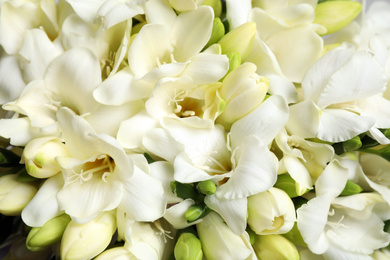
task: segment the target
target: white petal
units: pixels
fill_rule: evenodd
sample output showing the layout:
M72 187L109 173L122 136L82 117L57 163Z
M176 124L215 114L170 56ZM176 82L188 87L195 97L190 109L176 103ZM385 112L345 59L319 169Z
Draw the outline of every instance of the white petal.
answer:
M329 52L321 58L308 69L304 78L302 82L302 88L304 95L305 99L310 99L316 102L321 94L325 88L331 76L342 66L349 60L351 59L354 53L354 47L347 44L345 44Z
M130 46L128 54L128 58L129 66L131 70L134 74L137 79L142 77L146 74L151 71L159 65L158 62L162 64L170 57L164 57L173 51L173 47L171 45L169 36L170 32L169 28L163 25L157 24L147 24L141 29Z
M174 170L173 165L167 162L163 161L157 161L150 164L150 175L161 182L164 189L164 195L167 200L167 204L176 203L177 203L183 200L182 199L178 197L173 193L170 185L171 181L174 181Z
M374 127L373 127L369 129L369 133L370 137L371 137L375 140L379 142L379 143L383 145L390 144L390 139L386 137L383 133L376 128Z
M58 204L56 195L63 185L64 184L62 174L58 174L48 179L47 179L39 189L38 192L26 207L22 210L22 218L24 222L29 226L34 227L41 227L48 221L61 213Z
M224 76L228 70L229 66L229 61L226 55L220 55L204 53L199 53L201 54L196 55L187 66L183 72L181 76L187 76L193 79L194 83L199 85L202 84L208 84L216 82Z
M140 221L154 221L164 215L166 207L166 200L164 196L164 190L160 181L141 171L138 167L134 167L134 172L133 176L123 183L124 190L122 202L119 207L123 210L133 219Z
M64 53L53 60L49 67L45 76L45 84L48 89L53 92L55 101L60 101L62 106L67 106L80 115L91 112L98 106L92 95L93 90L96 88L101 81L101 73L99 61L97 59L91 52L86 49L78 48L74 48Z
M82 18L86 21L90 23L93 23L97 17L97 12L100 7L105 1L106 0L67 0L67 1L72 7L75 12Z
M64 211L78 222L81 223L85 223L91 220L103 211L108 211L117 208L122 198L123 190L122 184L117 180L112 179L105 182L102 180L101 176L93 175L91 179L83 183L75 182L66 185L58 192L57 196L60 209Z
M187 61L202 50L207 43L211 35L214 17L212 8L208 6L199 6L198 8L192 11L188 12L184 12L179 15L175 21L172 30L172 34L174 38L175 43L175 48L173 52L175 60L182 62Z
M360 111L361 109L361 115L363 116L367 116L371 117L375 119L375 127L380 128L390 128L390 112L388 108L390 107L390 100L388 100L383 97L379 94L365 99L360 102L359 107Z
M135 4L131 4L128 2L124 2L113 0L115 1L107 1L102 4L97 13L100 16L104 16L104 28L107 29L117 24L130 19L135 16L139 14L143 14L144 12L143 7L139 5Z
M231 139L233 148L239 146L242 141L246 136L253 135L257 136L265 145L268 145L275 137L278 133L284 126L287 121L288 117L288 107L286 102L283 97L277 96L271 96L264 102L248 115L234 123L231 129Z
M117 139L121 145L125 148L139 148L142 143L142 139L147 131L155 128L160 126L159 125L158 121L154 119L144 110L127 120L123 121L120 125L117 136Z
M0 104L4 104L8 102L12 101L18 98L26 84L25 83L22 77L22 74L18 62L18 58L15 56L10 56L5 53L1 48L0 51L0 57L1 55L0 64Z
M216 196L225 198L226 199L235 199L244 198L267 190L275 184L277 177L277 172L278 162L276 156L269 151L268 147L263 144L256 136L250 136L245 139L244 143L240 143L235 157L237 160L237 165L228 181L224 184L218 187L216 194Z
M320 111L319 109L312 100L306 100L301 102L294 105L290 106L289 112L290 112L288 121L286 125L286 130L292 135L296 135L300 136L304 138L312 138L316 136L318 129L320 118Z
M246 227L247 205L247 198L243 198L239 199L231 200L219 198L215 195L210 195L205 197L205 202L208 207L220 214L220 215L235 234L240 235L244 232Z
M229 22L229 25L231 29L237 28L239 26L247 22L249 13L252 7L251 1L249 0L243 0L239 1L231 0L227 0L226 3L227 8L226 6L227 13L226 15Z
M321 93L317 103L319 107L324 108L331 104L335 104L368 97L380 93L384 91L387 81L382 67L379 62L375 59L371 53L361 51L357 53L346 63L331 76L328 83Z
M12 145L19 146L25 146L28 142L34 138L43 136L44 134L38 129L31 126L31 121L26 117L21 118L9 119L0 119L0 136L11 139L10 142ZM52 134L54 135L58 134L55 130Z
M324 255L325 260L330 260L334 259L343 260L371 260L373 259L370 255L366 254L362 254L354 252L348 250L344 250L337 245L333 244L330 244L328 249L326 253L325 251Z
M147 132L145 136L142 141L143 146L149 151L154 154L168 161L168 162L173 163L176 156L184 149L183 145L179 143L171 136L167 130L160 128L156 128Z
M354 113L345 110L339 109L326 109L322 111L320 119L318 130L317 137L322 140L332 142L340 142L348 140L357 135L367 131L374 125L375 121L374 119L369 117L359 116Z
M291 176L297 183L304 188L309 189L311 189L313 186L311 179L310 173L297 157L290 156L286 155L284 155L282 160L284 164L287 171Z
M176 18L176 14L169 4L168 1L154 0L150 0L145 3L145 11L146 19L149 24L151 23L164 25L170 27L171 27L174 22Z
M295 86L292 82L287 79L274 74L266 75L266 76L270 81L269 90L268 92L272 95L279 95L285 98L288 104L293 103L297 103L298 101L298 94Z
M332 200L338 196L343 190L346 184L348 176L348 169L343 167L338 160L332 160L327 166L322 174L318 178L315 184L316 190L316 195L319 196L326 194L330 194L334 197Z

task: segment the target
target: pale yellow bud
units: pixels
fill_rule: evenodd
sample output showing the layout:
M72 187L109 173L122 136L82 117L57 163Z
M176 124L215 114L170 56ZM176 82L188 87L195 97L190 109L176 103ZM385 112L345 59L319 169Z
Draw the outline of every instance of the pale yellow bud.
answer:
M103 251L109 244L116 229L116 216L111 212L104 212L91 221L85 224L79 224L72 221L69 223L63 235L61 243L61 259L72 260L84 260L91 259Z
M284 237L280 235L262 235L260 236L256 236L255 242L253 245L253 247L259 260L267 260L271 259L278 260L299 260L300 258L297 249L294 244Z
M318 4L315 10L315 18L313 23L316 23L324 26L328 31L322 35L330 34L338 31L346 26L358 16L362 9L361 3L353 1L329 1L323 2Z
M225 54L232 52L238 52L241 56L244 61L249 55L251 51L256 34L256 24L253 22L247 22L236 28L224 35L218 43L222 46L222 52Z
M68 152L64 144L60 142L59 138L47 137L40 138L34 139L27 144L25 148L22 157L23 161L24 160L27 172L32 176L38 178L47 178L53 176L62 170L55 159L58 156L68 156Z
M0 177L0 213L5 215L12 216L20 215L21 212L24 208L32 199L35 195L37 191L36 186L30 183L21 182L17 180L17 175L13 174L11 174Z

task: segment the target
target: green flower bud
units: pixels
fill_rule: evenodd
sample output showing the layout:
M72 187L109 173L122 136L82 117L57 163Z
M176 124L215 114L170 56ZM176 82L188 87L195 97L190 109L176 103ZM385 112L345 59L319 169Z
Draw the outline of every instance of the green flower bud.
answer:
M177 241L175 246L174 249L174 255L176 260L201 260L203 256L203 254L200 240L194 235L190 233L182 233Z
M288 233L282 234L282 235L288 239L296 245L304 247L308 247L307 246L302 237L300 232L297 227L297 223L295 223L293 227Z
M278 175L277 181L274 186L275 187L280 189L284 191L288 194L290 198L298 197L299 196L303 194L297 194L296 183L294 179L288 174L280 174L282 175Z
M24 208L32 199L36 195L37 189L35 185L29 183L21 182L17 180L18 176L14 174L4 175L4 176L0 177L0 213L4 215L13 216L19 215Z
M205 47L205 49L213 44L217 43L225 34L225 28L220 18L218 17L216 17L213 22L213 24L212 33L208 42Z
M226 54L226 55L229 59L229 69L226 75L228 74L235 69L241 65L241 55L237 52L231 52Z
M350 152L354 151L358 149L362 146L362 143L359 136L358 136L353 137L353 138L342 143L343 148L345 152Z
M27 248L31 251L38 251L44 249L48 246L52 245L60 240L65 230L71 219L68 215L64 214L56 217L50 220L41 227L36 227L32 228L27 237L26 244Z
M71 221L66 228L61 241L61 259L73 260L84 259L91 259L103 251L109 244L116 229L116 216L111 212L104 212L88 223L80 224Z
M205 0L203 3L203 5L207 5L212 7L214 11L214 16L216 17L220 17L222 13L222 4L221 0Z
M294 244L287 239L281 235L261 235L256 237L253 247L259 260L267 260L271 259L286 260L299 260L300 258L298 251Z
M44 137L42 138L38 138L31 141L27 144L24 150L22 157L25 162L25 166L28 173L32 176L38 178L47 178L53 176L62 170L61 168L55 159L58 156L69 156L65 145L59 141L61 139L50 137Z
M218 43L222 46L222 53L226 54L232 52L238 52L244 61L248 57L251 51L253 43L255 39L256 31L256 24L253 22L247 22L236 28L224 35Z
M362 9L362 5L360 3L352 1L329 1L323 2L318 4L315 10L315 18L313 23L316 23L324 26L328 30L324 35L330 34L338 31L343 28L356 18L359 14Z
M197 188L200 193L207 195L211 195L215 193L216 191L216 187L215 183L211 180L206 180L198 183Z
M357 194L363 191L363 189L357 184L348 180L347 181L347 182L344 189L340 195L345 196Z
M185 213L185 218L186 218L188 223L194 222L195 221L206 216L209 212L210 214L211 209L206 206L207 205L203 203L199 203L191 206L190 207Z

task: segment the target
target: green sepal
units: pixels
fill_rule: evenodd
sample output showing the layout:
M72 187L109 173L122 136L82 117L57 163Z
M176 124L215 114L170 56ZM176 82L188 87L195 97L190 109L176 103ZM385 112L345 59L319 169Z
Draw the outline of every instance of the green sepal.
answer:
M172 181L170 184L171 189L173 193L175 193L176 196L181 198L184 199L191 199L195 201L203 201L204 197L203 195L199 194L195 186L190 184L182 183L181 183L177 181Z
M208 42L204 48L205 49L206 49L210 46L218 42L225 34L225 29L224 25L219 17L216 17L213 22L212 32Z
M296 245L298 246L307 247L307 245L303 239L301 234L299 230L298 231L297 223L294 223L294 225L292 229L288 232L284 234L282 234L283 236L292 242Z
M348 179L344 189L343 190L340 195L342 196L346 196L351 195L358 194L364 190L357 184L349 180Z

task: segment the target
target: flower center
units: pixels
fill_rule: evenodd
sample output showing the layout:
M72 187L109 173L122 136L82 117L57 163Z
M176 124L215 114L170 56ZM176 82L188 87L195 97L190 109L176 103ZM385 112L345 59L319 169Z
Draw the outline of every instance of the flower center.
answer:
M107 182L107 178L114 172L115 168L115 164L113 159L109 156L105 154L106 155L99 155L94 162L87 162L82 165L80 169L76 170L72 168L72 174L68 177L67 184L71 183L76 182L82 183L90 180L94 177L100 178L105 182Z

